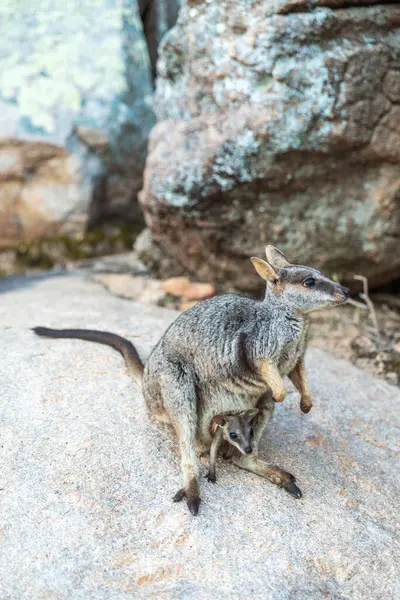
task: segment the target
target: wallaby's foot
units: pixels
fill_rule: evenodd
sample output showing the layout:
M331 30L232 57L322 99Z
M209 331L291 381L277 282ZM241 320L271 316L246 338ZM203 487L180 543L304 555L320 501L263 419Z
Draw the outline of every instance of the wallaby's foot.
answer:
M295 477L291 474L285 471L282 471L283 476L281 485L285 490L286 491L295 498L298 499L302 497L302 493L301 491L295 483Z
M192 515L196 516L198 513L199 507L201 500L198 494L184 488L180 488L173 498L173 502L180 502L186 497L187 505Z
M217 480L215 473L212 473L210 470L205 476L209 482L215 483Z
M186 492L185 488L182 488L177 491L173 498L173 502L178 502L182 501L182 499L186 497Z
M308 413L311 409L313 405L312 401L310 396L302 396L301 399L300 403L300 407L303 413Z
M291 474L276 466L270 466L256 456L242 456L235 455L233 458L233 463L239 467L254 473L269 480L273 483L285 489L290 494L297 499L302 497L301 491L295 483L295 477Z

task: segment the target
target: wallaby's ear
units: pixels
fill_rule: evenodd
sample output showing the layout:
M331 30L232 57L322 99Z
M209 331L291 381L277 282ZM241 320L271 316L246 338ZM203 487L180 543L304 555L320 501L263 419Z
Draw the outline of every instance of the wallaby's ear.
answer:
M252 263L260 277L267 281L276 282L280 279L277 273L271 265L265 261L261 259L256 257L252 257L251 260Z
M227 421L226 417L223 415L215 415L212 420L215 424L222 427L225 425L226 425Z
M250 423L257 415L259 413L259 409L258 408L254 408L248 410L244 413L243 418Z
M284 268L290 266L290 263L286 259L281 251L271 245L267 245L265 249L267 259L270 264L275 268Z

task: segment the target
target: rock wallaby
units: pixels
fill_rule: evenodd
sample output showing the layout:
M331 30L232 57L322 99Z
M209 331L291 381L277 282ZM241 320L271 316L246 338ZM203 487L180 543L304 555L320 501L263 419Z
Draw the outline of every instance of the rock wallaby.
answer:
M39 327L34 330L38 335L57 338L78 338L110 345L122 353L134 380L140 382L150 416L171 423L178 437L182 462L183 486L174 497L175 502L185 498L192 514L197 515L200 502L198 481L199 473L198 452L208 452L212 442L210 427L211 420L217 414L258 408L259 412L253 423L252 454L242 454L235 451L232 458L234 464L270 480L298 499L302 495L292 475L276 466L267 464L258 457L259 441L272 413L274 402L282 402L286 393L282 377L288 375L300 393L302 412L308 412L312 406L311 396L304 372L304 361L309 323L308 314L318 309L345 304L350 291L313 268L289 263L279 250L267 245L266 252L267 261L257 258L251 259L257 272L267 282L264 301L260 301L232 294L217 296L203 301L180 315L168 329L151 353L145 367L131 342L113 334L87 330L55 330Z
M218 452L222 444L226 441L227 448L224 453L224 459L231 458L236 447L242 454L252 454L252 438L254 433L252 422L259 412L259 409L255 408L237 413L228 413L216 415L212 418L211 431L213 438L210 450L210 460L209 471L206 477L209 481L215 483L216 481L215 465Z

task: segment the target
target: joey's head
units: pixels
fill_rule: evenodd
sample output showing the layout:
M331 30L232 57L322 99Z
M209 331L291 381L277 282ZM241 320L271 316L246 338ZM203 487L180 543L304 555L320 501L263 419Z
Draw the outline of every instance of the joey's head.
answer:
M213 427L221 427L223 434L223 438L236 448L243 454L251 454L253 450L252 445L252 440L253 432L252 423L259 411L259 409L255 408L233 415L222 414L214 416L212 422Z
M279 250L271 246L266 246L267 261L257 258L252 258L251 260L257 272L267 283L266 297L280 297L285 304L304 314L324 308L337 306L345 303L349 297L349 289L342 286L314 268L300 265L290 264Z

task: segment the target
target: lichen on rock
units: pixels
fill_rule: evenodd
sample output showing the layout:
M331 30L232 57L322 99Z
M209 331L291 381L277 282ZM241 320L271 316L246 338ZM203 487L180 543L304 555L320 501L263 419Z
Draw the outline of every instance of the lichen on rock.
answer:
M400 12L393 6L363 6L358 1L344 9L341 2L253 2L249 0L210 2L202 0L185 4L177 24L165 37L161 50L155 106L158 122L151 134L143 189L140 198L153 238L183 271L250 291L259 287L248 260L248 255L263 254L264 243L272 243L285 250L293 261L312 264L349 281L355 272L366 274L372 286L386 282L400 274L400 258L397 251L400 227L400 145L398 83L400 68Z

